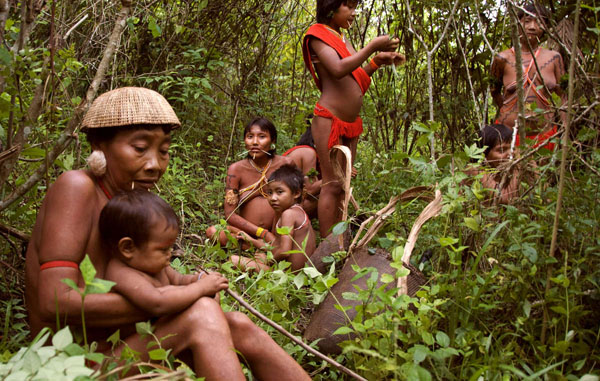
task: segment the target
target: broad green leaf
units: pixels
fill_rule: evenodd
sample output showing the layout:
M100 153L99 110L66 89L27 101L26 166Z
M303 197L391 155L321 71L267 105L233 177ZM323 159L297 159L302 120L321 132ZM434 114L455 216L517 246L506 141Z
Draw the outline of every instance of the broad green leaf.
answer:
M474 231L479 232L481 229L479 224L475 218L469 217L465 217L464 220L464 224L469 228Z
M348 222L346 221L342 221L333 226L332 234L336 236L339 235L343 234L347 229L348 227Z
M152 350L148 352L149 358L156 361L159 360L166 360L167 358L167 352L165 349L161 348L153 350Z
M311 278L315 278L321 275L321 274L316 268L312 267L306 267L302 269L304 273L311 277Z
M110 290L116 283L111 281L106 280L97 278L95 278L92 282L87 285L86 290L86 294L101 294L108 293Z
M277 233L281 236L290 235L292 228L288 226L285 226L281 227L277 227L276 229Z
M429 349L426 347L421 345L417 345L414 347L413 358L414 363L418 364L422 362L426 358L429 353Z
M355 331L353 329L349 327L344 326L339 328L332 334L335 335L343 335L351 333Z
M381 276L381 281L386 284L393 282L396 279L390 274L388 274L386 273Z
M96 271L87 253L79 266L82 276L86 284L88 284L92 282L96 274Z
M446 333L442 331L438 331L436 334L436 340L440 346L444 347L448 347L450 344L450 339Z
M451 237L441 237L440 236L439 241L442 247L453 245L459 242L459 240L455 238Z
M294 277L293 281L296 286L299 290L301 288L305 285L306 279L306 277L304 273L300 272Z
M148 335L152 333L153 331L150 322L139 322L135 324L136 330L136 332L141 335Z
M71 333L68 327L64 327L64 328L58 331L52 338L52 343L54 347L58 350L64 350L67 346L73 342L73 338Z
M523 312L527 318L528 317L530 316L531 308L532 307L530 302L527 300L526 299L523 303Z
M6 66L10 66L10 65L12 61L12 56L8 50L4 47L2 47L4 46L0 47L0 62L4 63Z

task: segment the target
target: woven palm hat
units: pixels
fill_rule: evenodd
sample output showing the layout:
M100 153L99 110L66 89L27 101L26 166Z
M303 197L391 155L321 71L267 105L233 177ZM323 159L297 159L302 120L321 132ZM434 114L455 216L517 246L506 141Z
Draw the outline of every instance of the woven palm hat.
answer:
M172 129L180 127L181 123L167 100L157 92L146 88L136 87L123 87L105 93L98 97L90 107L83 120L82 125L82 131L98 128L116 127L138 125L170 125Z

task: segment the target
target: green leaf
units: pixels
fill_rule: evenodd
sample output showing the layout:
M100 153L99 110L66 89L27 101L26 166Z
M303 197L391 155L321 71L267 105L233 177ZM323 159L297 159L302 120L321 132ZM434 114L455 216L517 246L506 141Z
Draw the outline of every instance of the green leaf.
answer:
M65 278L61 280L61 281L66 284L74 290L78 292L80 294L82 294L82 292L79 287L73 280L68 278Z
M167 358L167 352L165 349L161 348L153 350L152 350L148 352L150 359L155 360L166 360Z
M100 353L87 353L86 355L85 353L85 358L96 363L101 364L104 359L104 354Z
M139 322L135 324L136 330L136 332L141 335L147 335L152 334L153 331L150 322Z
M426 358L429 353L429 349L427 347L420 345L416 345L414 348L413 356L413 360L415 364L418 364L422 362Z
M394 277L391 274L385 273L381 276L381 281L386 284L390 283L394 281Z
M277 227L276 229L277 233L281 236L290 235L292 228L288 226L285 226L281 227Z
M52 345L58 350L64 350L67 346L73 342L73 338L71 333L68 327L64 327L64 328L60 330L53 336L52 341Z
M83 347L76 343L71 343L64 348L64 352L68 355L70 356L85 355L86 351Z
M148 28L154 38L155 38L159 37L162 33L160 26L156 23L156 19L150 15L148 23Z
M0 62L4 63L7 67L8 66L11 64L12 60L12 56L8 50L3 47L0 47Z
M332 232L335 236L341 235L342 234L347 230L348 226L348 222L346 221L342 221L334 225Z
M311 278L315 278L321 275L321 274L316 268L312 267L306 267L302 269L304 273L311 277Z
M451 237L441 237L440 236L439 241L442 247L453 245L459 242L459 240L455 238Z
M464 223L467 227L476 232L479 232L481 229L479 224L475 218L469 217L465 217L464 219Z
M86 284L88 284L92 282L96 274L96 271L87 253L79 266L83 278Z
M351 333L355 331L353 329L349 327L344 326L339 328L332 334L335 335L343 335Z
M438 331L436 334L436 340L440 346L444 347L448 347L450 344L450 339L446 333L441 331Z
M299 290L300 289L304 286L306 281L306 277L304 273L300 272L294 277L293 282Z
M97 278L95 278L91 283L87 285L86 290L86 294L104 294L109 292L110 290L116 283L111 281L106 280Z
M114 347L120 340L120 330L118 329L106 340L109 342L113 344Z
M530 302L527 300L526 299L523 303L523 311L526 317L528 317L530 316L531 308L532 307Z

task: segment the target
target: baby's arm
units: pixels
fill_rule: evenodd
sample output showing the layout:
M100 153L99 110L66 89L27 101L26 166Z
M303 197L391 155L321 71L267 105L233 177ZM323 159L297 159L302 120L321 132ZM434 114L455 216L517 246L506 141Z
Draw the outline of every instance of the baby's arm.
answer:
M285 254L294 248L294 244L292 238L294 231L293 229L303 223L303 214L293 208L291 208L284 211L281 216L281 227L290 227L290 234L286 235L277 235L277 238L274 243L273 253L275 260L279 261L284 260L288 260L289 254Z
M211 296L224 289L228 288L228 281L221 274L215 273L211 273L203 277L197 281L184 286L157 287L150 281L146 275L138 271L127 266L119 261L111 261L107 274L107 278L117 282L115 286L115 291L124 296L139 308L155 316L161 316L176 313L188 307L198 299L203 296Z

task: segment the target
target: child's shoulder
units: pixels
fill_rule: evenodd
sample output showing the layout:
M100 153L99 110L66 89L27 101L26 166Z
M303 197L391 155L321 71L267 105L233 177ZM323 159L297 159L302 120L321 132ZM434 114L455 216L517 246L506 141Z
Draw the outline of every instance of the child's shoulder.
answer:
M291 226L296 227L303 223L305 217L305 213L301 207L297 203L295 205L283 211L281 217L282 224L285 226Z

